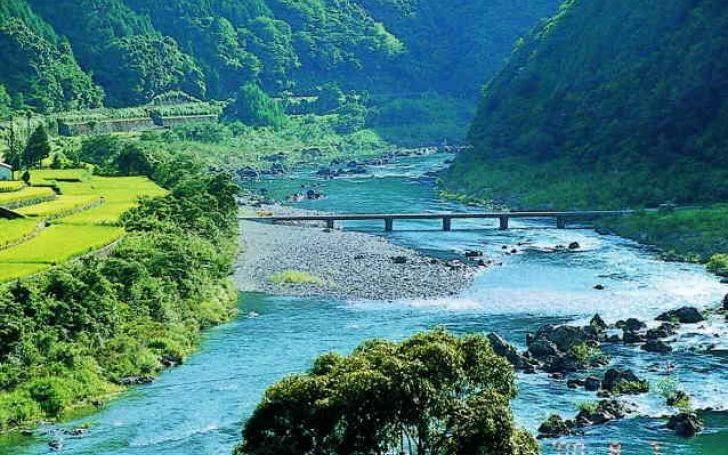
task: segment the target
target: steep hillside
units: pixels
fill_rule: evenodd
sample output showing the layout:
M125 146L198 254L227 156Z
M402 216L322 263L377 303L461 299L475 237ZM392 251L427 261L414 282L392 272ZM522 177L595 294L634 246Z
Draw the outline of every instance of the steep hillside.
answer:
M103 97L101 90L93 84L92 80L78 65L68 43L58 37L52 28L40 17L32 11L24 0L4 0L0 5L0 52L3 67L0 73L0 92L8 92L14 107L21 107L27 104L41 111L52 111L96 106L101 104Z
M360 0L376 20L383 22L391 32L405 44L405 53L384 75L390 77L389 83L400 90L416 91L431 90L452 94L472 99L478 96L480 86L502 68L513 49L515 41L538 24L540 19L549 17L557 11L561 0L458 0L444 2L440 0Z
M516 38L533 27L540 18L552 14L561 0L464 0L446 3L434 0L170 0L162 2L139 0L5 0L0 7L0 28L6 36L7 48L25 48L18 40L36 40L26 61L12 65L13 72L0 74L0 85L4 85L11 97L26 96L28 106L41 111L58 111L77 104L95 105L100 101L100 92L90 87L90 78L105 91L107 106L138 105L166 91L181 90L200 98L224 99L233 96L242 85L255 81L271 93L313 94L325 82L334 82L346 90L366 91L378 95L431 91L473 99L482 81L492 75L511 51ZM93 94L87 101L49 88L46 101L32 90L42 90L45 84L30 85L34 71L55 73L53 61L66 62L63 73L74 82L56 84L76 88L84 84Z
M563 5L560 13L523 41L505 69L487 85L469 136L475 149L459 157L445 181L450 190L482 198L500 200L517 206L586 207L608 207L653 205L665 202L690 203L728 200L728 47L728 3L722 0L671 0L660 2L659 8L650 0L570 0Z

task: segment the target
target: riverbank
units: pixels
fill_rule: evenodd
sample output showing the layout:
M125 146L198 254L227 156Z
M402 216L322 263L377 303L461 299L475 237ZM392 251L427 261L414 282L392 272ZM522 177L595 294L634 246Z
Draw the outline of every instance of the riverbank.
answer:
M254 222L241 222L241 242L245 250L238 258L235 268L235 281L241 291L305 297L324 296L341 299L391 300L419 298L431 298L455 295L470 284L478 268L460 261L447 261L425 256L413 250L394 245L381 237L360 233L326 229L315 225L277 225Z

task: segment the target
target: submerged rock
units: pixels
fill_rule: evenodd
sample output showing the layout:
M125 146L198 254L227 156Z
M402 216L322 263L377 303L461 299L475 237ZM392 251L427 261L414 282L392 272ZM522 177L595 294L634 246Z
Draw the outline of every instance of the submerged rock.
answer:
M683 307L679 309L666 312L657 317L656 320L663 321L669 321L667 322L675 321L686 324L689 324L701 322L705 320L700 311L693 307Z
M697 415L693 413L681 413L670 417L667 428L674 430L677 435L684 437L691 437L703 430L703 423Z

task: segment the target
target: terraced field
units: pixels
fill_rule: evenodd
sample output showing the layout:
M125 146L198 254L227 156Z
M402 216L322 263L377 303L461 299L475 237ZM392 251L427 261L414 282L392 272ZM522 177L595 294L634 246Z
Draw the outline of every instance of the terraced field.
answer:
M47 185L34 187L6 185L9 189L5 191L0 190L0 206L10 207L27 218L12 220L0 220L0 283L40 272L52 266L107 246L122 237L125 231L117 223L123 213L136 205L139 198L145 196L154 197L164 195L165 191L145 177L96 177L83 169L31 171L33 185Z

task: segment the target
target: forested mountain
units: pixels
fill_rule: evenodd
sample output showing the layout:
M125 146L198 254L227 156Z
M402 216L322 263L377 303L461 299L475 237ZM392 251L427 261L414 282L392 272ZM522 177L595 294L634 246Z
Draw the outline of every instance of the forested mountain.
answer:
M12 71L0 73L0 82L20 106L24 102L36 110L49 111L99 105L104 91L107 106L136 105L169 90L181 90L200 98L229 99L244 83L257 82L272 95L285 91L296 94L307 94L325 82L335 82L346 90L366 90L375 94L432 91L475 98L479 85L495 72L512 50L514 41L556 10L559 0L461 0L450 2L428 0L169 0L162 2L138 0L4 0L0 6L1 54L13 56Z
M521 42L509 65L487 85L469 136L475 149L459 158L447 178L449 189L485 198L517 195L507 203L528 207L555 205L560 207L649 205L672 201L680 203L720 201L728 199L728 78L728 4L723 0L669 0L656 3L649 0L570 0L563 5L560 13Z

